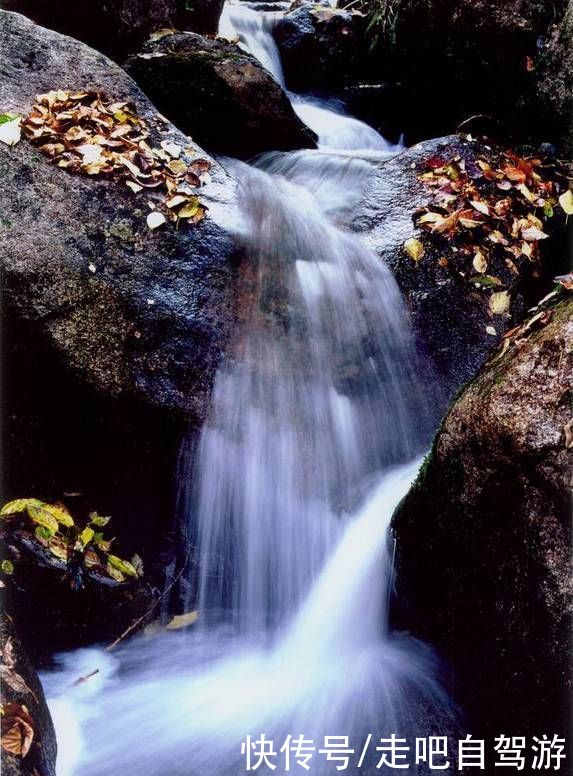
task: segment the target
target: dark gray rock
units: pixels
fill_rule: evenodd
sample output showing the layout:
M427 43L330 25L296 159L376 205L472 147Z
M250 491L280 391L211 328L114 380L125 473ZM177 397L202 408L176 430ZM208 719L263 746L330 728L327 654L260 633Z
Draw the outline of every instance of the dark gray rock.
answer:
M177 230L170 225L151 232L146 224L147 200L161 196L142 192L135 196L122 184L78 175L70 175L53 165L25 140L11 149L2 144L0 160L2 178L0 238L5 303L20 318L30 322L70 369L104 396L136 397L151 405L196 418L204 417L212 377L232 322L232 264L237 254L227 227L234 217L234 181L214 162L211 182L200 191L210 211L206 219L195 227ZM127 75L111 61L80 43L32 24L21 15L1 13L1 103L4 109L26 114L36 94L56 88L89 88L103 91L107 96L131 100L152 129L156 139L171 139L188 146L187 139L160 118L151 105Z
M573 609L573 589L571 561L571 472L573 468L571 390L573 371L573 302L570 298L556 306L547 326L513 338L505 355L494 357L454 403L441 428L417 482L398 509L392 521L397 541L396 572L400 624L438 647L451 664L452 691L469 716L470 728L475 735L513 735L570 734L571 628Z
M414 212L431 201L428 189L418 179L418 173L426 160L434 156L450 159L456 156L469 160L488 153L480 143L467 141L457 135L420 143L387 161L378 164L352 220L352 228L361 233L367 242L391 268L404 295L419 342L431 358L447 394L451 395L474 375L505 331L518 321L530 300L539 298L544 287L542 277L533 277L533 265L526 266L517 274L510 273L502 260L493 273L501 278L511 297L511 316L491 316L488 308L487 294L438 263L440 252L429 249L420 262L414 262L402 248L406 240L420 234L413 221ZM494 324L495 335L488 333L485 328Z
M121 62L131 52L137 49L156 30L166 28L189 29L202 34L216 34L224 0L106 0L83 0L80 6L75 0L53 0L48 4L42 0L1 0L0 7L6 10L22 13L42 25L80 40Z
M208 39L193 33L170 35L144 47L142 54L131 57L126 65L129 72L167 117L183 130L211 151L247 158L267 150L288 150L316 147L316 136L298 117L282 88L254 57L240 50L236 45L220 40Z
M34 735L30 749L24 758L2 751L2 771L7 776L55 776L56 752L57 748L55 733L40 681L37 674L19 640L12 621L6 614L0 615L0 649L2 654L1 669L2 701L6 715L9 719L8 712L14 710L13 704L25 706L30 716ZM3 733L6 718L3 716Z
M178 29L187 30L202 34L216 34L218 30L219 19L224 5L224 0L175 0L176 10L176 26Z
M278 19L273 29L273 34L281 55L287 87L295 91L304 91L326 88L330 90L340 87L354 76L357 64L365 50L365 42L363 36L364 19L360 15L345 11L333 10L327 7L302 5Z
M555 142L569 125L569 117L560 116L557 132L552 115L535 96L539 68L543 65L545 47L563 18L568 0L509 0L502 2L495 0L391 0L381 3L366 0L361 4L370 25L367 42L373 47L366 76L375 81L398 82L402 88L402 104L397 108L409 142L455 131L460 122L476 114L491 116L500 122L502 132L515 143L531 140ZM555 72L562 67L557 79L567 79L567 58L565 42L557 44L562 55L556 62Z
M40 24L78 39L119 60L123 58L129 51L136 48L156 29L176 26L179 0L109 0L105 3L100 0L86 0L80 5L72 0L54 0L48 4L40 0L2 0L0 7L6 10L22 13Z
M540 54L537 66L537 95L541 108L541 117L548 127L547 137L555 141L569 158L573 157L573 0L569 0L565 14L560 24L554 26Z

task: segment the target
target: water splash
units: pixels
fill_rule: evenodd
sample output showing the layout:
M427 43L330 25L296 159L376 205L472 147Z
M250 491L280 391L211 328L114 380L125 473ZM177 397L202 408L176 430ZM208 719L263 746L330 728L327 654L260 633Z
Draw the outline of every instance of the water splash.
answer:
M88 649L61 658L60 672L43 678L59 737L58 776L110 776L119 772L125 776L187 776L191 772L209 776L241 773L246 769L240 746L249 734L257 736L264 732L279 748L288 734L303 734L321 747L325 735L349 735L350 745L358 751L369 733L379 737L395 734L420 737L454 731L452 710L436 678L436 664L430 652L417 642L384 635L386 589L390 564L386 541L388 524L395 504L403 496L417 470L417 461L394 469L382 478L363 508L349 524L334 553L298 615L271 647L253 634L239 637L223 628L187 636L173 634L151 639L140 637L113 655ZM58 690L71 684L80 672L89 673L99 667L100 673L83 684L58 695ZM317 754L310 770L321 776L334 768ZM361 773L376 763L374 743ZM276 774L285 773L278 758Z

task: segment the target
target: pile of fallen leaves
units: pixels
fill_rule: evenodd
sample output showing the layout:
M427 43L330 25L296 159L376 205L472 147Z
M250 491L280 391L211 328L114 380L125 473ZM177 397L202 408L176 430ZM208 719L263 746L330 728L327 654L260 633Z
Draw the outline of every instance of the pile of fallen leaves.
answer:
M503 314L509 310L510 298L508 291L495 289L507 285L499 275L518 275L524 263L539 261L539 242L549 237L544 227L557 208L569 215L573 213L573 195L564 176L560 180L555 162L535 157L522 157L512 151L492 151L488 158L478 156L475 160L465 160L459 154L451 158L433 157L425 160L418 172L418 179L433 192L431 202L415 214L414 221L426 234L422 241L413 237L405 242L404 250L416 263L426 255L426 247L431 247L441 267L447 267L479 288L493 290L489 298L489 307L492 314Z
M510 350L520 349L528 340L531 335L543 328L552 320L555 306L573 291L573 271L565 275L554 278L555 288L528 311L529 314L523 322L509 329L504 333L499 347L488 363L494 363L498 361Z
M71 586L75 588L81 587L84 569L94 570L119 582L125 581L127 577L137 578L143 575L143 565L138 555L129 562L111 553L112 540L105 539L102 529L109 523L110 518L99 515L95 512L90 513L86 523L79 526L63 503L51 504L32 498L26 498L12 501L4 505L0 511L0 520L8 525L11 531L16 530L30 541L38 544L45 549L56 559L65 563ZM11 560L3 560L0 569L9 576L14 572L14 565Z
M197 189L208 182L211 163L205 159L195 158L194 148L185 148L168 140L161 141L159 149L149 144L150 134L146 123L128 102L106 100L101 93L90 91L73 92L57 90L38 96L29 114L20 122L24 135L58 166L70 172L105 177L124 182L135 194L145 190L160 190L164 196L161 203L149 201L151 211L147 217L148 227L154 229L169 221L180 223L198 223L205 217L206 209L197 196Z

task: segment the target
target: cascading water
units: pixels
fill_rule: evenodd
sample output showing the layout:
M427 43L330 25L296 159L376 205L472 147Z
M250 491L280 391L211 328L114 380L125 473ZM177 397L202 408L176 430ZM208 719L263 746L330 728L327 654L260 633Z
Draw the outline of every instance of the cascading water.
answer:
M388 604L392 565L387 543L390 516L417 472L415 457L427 442L423 428L428 413L418 379L416 358L397 285L378 257L336 223L360 195L371 171L367 163L332 148L366 147L378 154L389 151L382 138L364 146L364 124L337 114L345 128L320 151L265 155L254 167L226 160L239 181L243 220L237 234L247 255L239 284L242 319L215 381L212 412L194 452L193 476L182 457L181 501L187 516L187 533L198 548L200 625L191 632L133 639L111 655L93 648L60 657L61 671L43 677L59 736L58 776L189 776L236 776L246 770L248 748L241 754L241 743L264 734L275 742L277 774L289 771L279 749L289 734L314 741L311 770L321 775L333 772L336 766L319 752L326 736L346 736L357 753L347 770L363 773L377 764L375 742L358 766L358 756L367 737L445 735L454 731L455 717L438 682L433 657L423 645L388 632ZM273 38L242 9L238 17L250 19L242 40L268 54ZM97 668L100 674L68 690L72 680ZM423 762L412 770L425 773Z

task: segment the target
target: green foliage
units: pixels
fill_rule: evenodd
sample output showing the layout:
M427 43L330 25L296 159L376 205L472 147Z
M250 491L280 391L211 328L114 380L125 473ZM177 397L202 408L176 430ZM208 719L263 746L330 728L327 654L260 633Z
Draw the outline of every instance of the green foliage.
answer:
M125 581L126 577L136 578L143 575L143 565L140 557L135 555L132 563L111 554L110 549L114 539L105 539L101 529L109 523L110 517L101 516L96 512L90 513L86 524L79 525L63 504L50 504L37 499L29 498L13 500L4 505L0 511L0 519L7 521L19 521L19 527L26 531L38 542L47 548L54 557L67 562L73 555L76 559L79 553L83 558L83 564L87 569L97 567L102 572L119 582ZM5 561L0 568L7 574L13 573L13 565L11 561Z
M374 50L383 45L390 45L395 43L396 35L396 28L399 11L403 0L373 0L373 2L368 4L366 11L367 21L367 31L370 40L369 45L370 49Z

